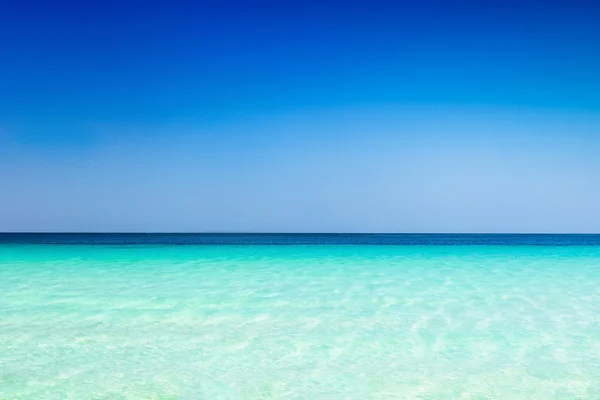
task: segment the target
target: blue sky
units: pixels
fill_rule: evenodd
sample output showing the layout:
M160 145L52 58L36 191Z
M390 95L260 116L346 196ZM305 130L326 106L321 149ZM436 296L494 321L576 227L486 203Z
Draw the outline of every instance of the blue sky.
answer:
M594 232L600 232L600 28L600 9L591 2L427 2L419 3L287 2L210 2L22 2L6 5L0 18L0 231L151 231Z

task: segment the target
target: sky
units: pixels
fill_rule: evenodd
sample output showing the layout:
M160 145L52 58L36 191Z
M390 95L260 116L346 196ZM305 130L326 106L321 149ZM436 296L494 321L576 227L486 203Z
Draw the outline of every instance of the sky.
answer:
M580 1L393 2L287 2L23 1L5 3L0 14L0 231L137 232L427 232L600 233L600 6Z

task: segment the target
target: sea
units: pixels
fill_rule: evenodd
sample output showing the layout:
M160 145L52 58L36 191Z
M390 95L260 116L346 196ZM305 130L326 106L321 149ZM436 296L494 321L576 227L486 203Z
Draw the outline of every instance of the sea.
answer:
M524 399L600 399L600 235L350 234L15 234L0 234L0 399L171 399L200 400L237 399L361 399Z

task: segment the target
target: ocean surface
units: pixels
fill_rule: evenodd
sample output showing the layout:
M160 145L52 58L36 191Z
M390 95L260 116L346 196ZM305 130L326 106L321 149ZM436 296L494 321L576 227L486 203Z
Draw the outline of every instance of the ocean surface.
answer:
M86 234L0 234L0 399L310 399L600 399L600 235L412 235Z

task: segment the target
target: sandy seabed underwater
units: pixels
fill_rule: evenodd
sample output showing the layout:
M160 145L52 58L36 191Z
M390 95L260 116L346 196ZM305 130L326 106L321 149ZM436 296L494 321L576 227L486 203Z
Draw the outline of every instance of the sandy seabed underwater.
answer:
M0 243L0 399L516 399L600 399L600 245L412 245L315 244L265 245L60 244Z

